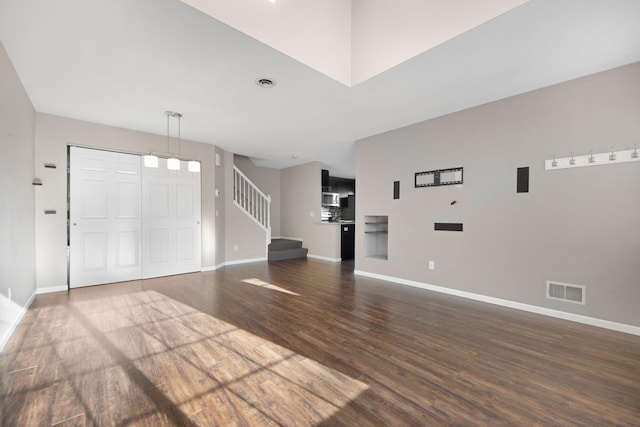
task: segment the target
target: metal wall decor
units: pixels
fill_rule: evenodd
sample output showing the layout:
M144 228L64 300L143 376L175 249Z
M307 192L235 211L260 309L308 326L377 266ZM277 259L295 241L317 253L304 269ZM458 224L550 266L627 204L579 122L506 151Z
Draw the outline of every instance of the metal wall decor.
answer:
M415 187L425 187L449 185L462 184L463 182L463 167L444 169L415 173Z

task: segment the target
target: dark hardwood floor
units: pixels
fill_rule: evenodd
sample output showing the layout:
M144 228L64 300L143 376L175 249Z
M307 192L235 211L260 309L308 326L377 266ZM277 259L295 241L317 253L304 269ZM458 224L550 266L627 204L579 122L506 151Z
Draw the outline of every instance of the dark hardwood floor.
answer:
M310 259L230 266L217 271L108 285L37 296L0 358L0 426L164 425L409 426L455 425L526 426L625 426L640 425L640 337L628 335L361 277L353 278L353 263L334 264Z

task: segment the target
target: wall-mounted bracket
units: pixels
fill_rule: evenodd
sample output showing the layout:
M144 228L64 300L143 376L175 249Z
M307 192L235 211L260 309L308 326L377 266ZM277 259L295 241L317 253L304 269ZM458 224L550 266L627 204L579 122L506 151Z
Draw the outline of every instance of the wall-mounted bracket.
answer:
M463 170L462 166L457 168L453 168L420 172L415 173L415 188L447 185L463 184Z

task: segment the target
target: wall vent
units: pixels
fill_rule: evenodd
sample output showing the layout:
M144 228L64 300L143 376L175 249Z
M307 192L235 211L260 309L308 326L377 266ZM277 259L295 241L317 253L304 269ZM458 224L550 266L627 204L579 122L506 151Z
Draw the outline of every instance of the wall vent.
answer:
M586 290L585 286L552 281L546 281L546 297L550 299L559 300L574 303L585 305L586 297Z

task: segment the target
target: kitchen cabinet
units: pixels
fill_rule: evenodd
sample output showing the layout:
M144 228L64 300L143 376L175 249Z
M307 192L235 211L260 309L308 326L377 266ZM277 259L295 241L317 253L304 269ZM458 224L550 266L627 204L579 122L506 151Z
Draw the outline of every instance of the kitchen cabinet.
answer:
M349 195L355 195L355 179L350 179L335 177L329 177L329 185L331 189L331 192L339 193L340 197L346 197Z
M330 191L330 182L329 171L325 169L321 169L321 183L322 191L325 192Z

